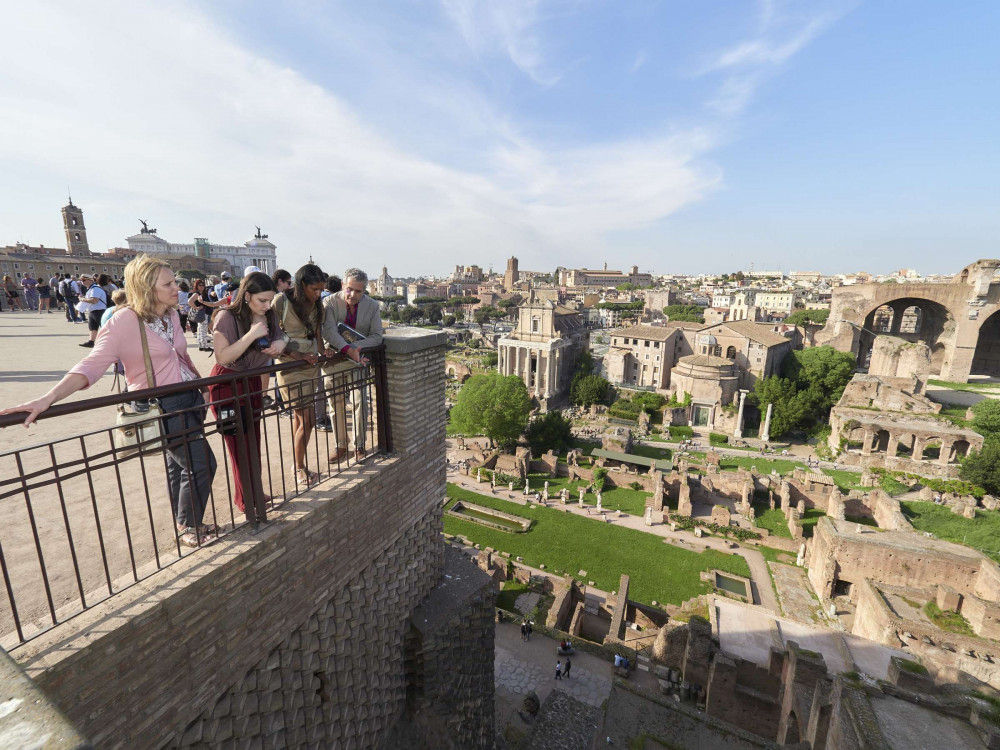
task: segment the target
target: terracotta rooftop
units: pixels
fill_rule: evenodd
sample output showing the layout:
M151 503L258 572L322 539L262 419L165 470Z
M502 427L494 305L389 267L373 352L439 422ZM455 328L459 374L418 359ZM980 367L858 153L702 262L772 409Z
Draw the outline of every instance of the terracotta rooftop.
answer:
M635 338L649 340L664 341L674 334L674 330L661 326L634 325L627 328L617 330L610 333L612 338L618 336L629 338Z

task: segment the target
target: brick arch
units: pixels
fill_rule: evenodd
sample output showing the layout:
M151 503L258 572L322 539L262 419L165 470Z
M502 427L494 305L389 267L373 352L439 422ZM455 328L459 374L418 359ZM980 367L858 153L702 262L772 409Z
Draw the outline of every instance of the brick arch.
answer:
M995 377L1000 377L1000 309L987 316L980 322L970 375L985 375Z
M883 333L912 341L920 341L928 345L931 351L931 373L940 375L948 355L949 344L953 343L958 317L948 306L928 295L924 296L910 296L888 293L870 303L861 320L862 329L856 339L854 351L859 367L867 368L875 335ZM919 327L911 333L901 331L904 314L916 307L920 311ZM876 320L886 307L892 311L888 330L876 330Z

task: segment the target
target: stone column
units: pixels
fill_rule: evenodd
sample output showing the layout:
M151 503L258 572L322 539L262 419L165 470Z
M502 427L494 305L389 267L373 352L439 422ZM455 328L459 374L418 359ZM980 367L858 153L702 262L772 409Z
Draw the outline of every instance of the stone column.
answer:
M739 390L740 395L738 415L734 431L733 436L737 438L742 438L743 434L742 427L743 429L743 421L745 401L748 390Z
M763 441L769 441L770 437L770 428L773 410L773 403L768 403L764 426L760 438Z
M890 432L886 449L886 455L890 458L894 458L898 449L899 437L896 433Z
M872 452L872 442L874 438L874 432L870 429L864 429L861 452L862 455L870 455Z
M945 466L949 465L953 449L954 441L948 441L942 440L940 450L940 454L938 459L938 463Z
M546 358L547 364L547 368L546 385L547 395L551 397L556 395L558 390L555 382L556 378L555 376L556 368L555 364L556 360L556 351L550 350L547 354Z
M923 461L923 454L926 440L925 438L914 435L912 455L911 458L915 461Z

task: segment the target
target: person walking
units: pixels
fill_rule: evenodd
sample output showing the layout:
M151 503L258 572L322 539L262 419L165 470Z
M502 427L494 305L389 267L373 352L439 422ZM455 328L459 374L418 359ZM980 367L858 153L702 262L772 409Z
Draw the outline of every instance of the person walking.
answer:
M287 343L271 305L275 295L273 282L267 274L256 272L242 278L237 295L230 306L220 309L216 315L213 342L216 362L209 376L238 375L243 372L268 366L272 358L281 355ZM244 473L234 470L235 490L234 503L239 510L245 512L248 501L256 510L252 517L262 518L271 499L263 490L261 472L260 445L261 434L260 425L263 409L264 382L260 375L216 384L209 387L209 394L217 419L223 420L223 412L236 409L242 416L242 438L244 458L240 457L240 438L234 426L221 430L233 469L246 465L250 486L244 486Z
M78 302L77 309L86 311L90 339L79 345L83 347L93 348L100 328L101 318L108 305L108 297L104 289L97 284L93 276L85 274L80 278L86 290L85 296Z
M532 623L529 619L526 624L526 640L530 641L530 637L533 630Z
M209 336L209 317L213 309L218 307L218 303L208 300L206 296L208 290L203 279L195 279L193 292L189 294L188 301L189 309L193 310L194 314L189 314L189 324L196 334L199 350L208 352L212 351Z
M179 326L179 318L175 308L177 301L177 283L168 262L148 256L140 256L128 263L125 270L128 307L113 316L99 335L92 352L72 369L51 389L39 398L2 410L0 414L28 412L23 424L27 427L55 403L97 382L118 359L122 362L129 391L192 382L191 389L160 398L169 495L179 543L193 548L213 539L219 531L215 524L202 524L216 467L215 457L203 434L204 400L195 382L200 376L187 351L187 342ZM153 376L150 383L147 368Z
M284 370L277 373L277 379L283 403L293 411L293 434L294 470L296 482L308 486L319 481L319 475L309 470L306 450L315 422L315 407L314 403L319 372L316 366L320 355L332 356L333 352L322 348L324 309L320 296L325 286L325 278L321 269L314 264L306 264L297 270L294 286L289 290L275 297L273 306L281 328L288 340L285 350L277 359L279 364L305 360L310 366Z
M555 680L562 680L562 666L560 661L557 661L555 672Z
M347 355L350 361L342 361L325 368L326 388L335 394L330 398L338 449L330 458L331 463L337 463L347 455L349 439L353 437L355 457L358 462L364 461L366 453L367 414L367 387L364 382L365 367L369 361L363 354L363 350L376 347L382 343L383 333L379 304L364 293L369 279L365 272L357 268L350 268L345 271L342 289L323 300L324 311L323 336L331 350ZM363 336L364 340L348 342L338 329L341 322ZM348 394L352 403L352 435L348 435L346 417Z
M522 621L520 627L521 633L521 637L522 641L527 641L527 628L526 621Z
M570 674L571 668L572 666L571 659L567 656L563 671L564 677L568 679Z
M187 331L188 327L187 323L190 310L189 304L190 288L186 281L181 280L178 285L179 289L178 296L178 310L181 323L181 327L182 331Z

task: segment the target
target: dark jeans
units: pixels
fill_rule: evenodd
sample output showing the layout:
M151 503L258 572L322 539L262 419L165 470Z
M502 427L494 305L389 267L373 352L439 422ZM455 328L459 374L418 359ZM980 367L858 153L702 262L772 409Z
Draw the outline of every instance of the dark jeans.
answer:
M177 523L183 526L194 526L202 523L217 465L216 459L204 436L202 428L205 415L205 402L199 390L193 390L188 392L164 397L159 400L165 415L163 419L166 444L166 456L168 481L171 504Z
M66 308L66 319L72 321L79 320L79 317L76 311L75 307L79 300L79 298L75 296L65 296Z

